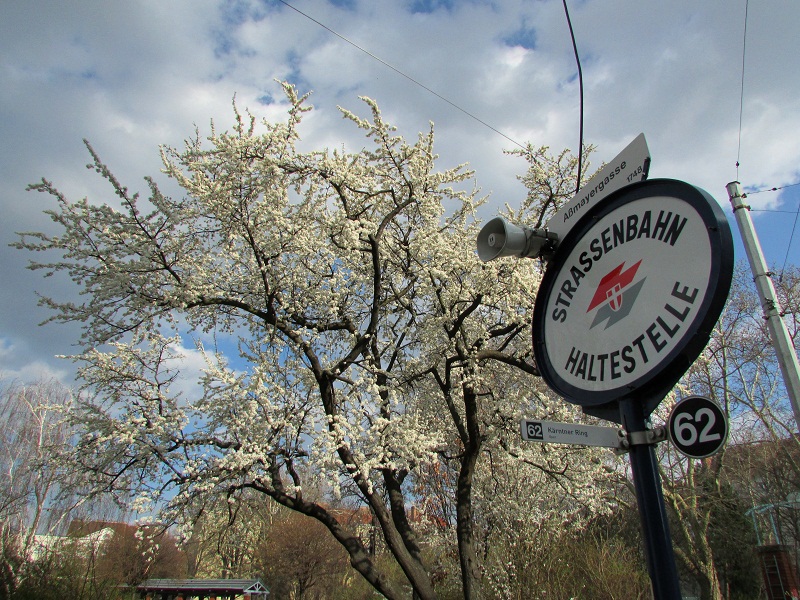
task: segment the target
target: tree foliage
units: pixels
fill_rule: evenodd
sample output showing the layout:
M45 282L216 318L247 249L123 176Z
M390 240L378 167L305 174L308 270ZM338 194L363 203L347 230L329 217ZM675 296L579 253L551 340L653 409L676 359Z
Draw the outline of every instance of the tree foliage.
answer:
M751 598L759 592L759 578L754 550L756 533L747 512L775 504L776 517L798 478L798 440L792 412L749 269L740 263L736 269L729 300L706 348L684 377L677 391L680 395L697 394L712 398L723 408L729 420L731 431L727 447L720 453L703 461L684 458L665 443L662 447L665 498L672 513L672 529L679 566L696 585L702 599ZM798 302L800 279L797 268L790 268L776 282L781 304L785 306L785 319L793 339L797 340Z
M17 382L0 382L0 597L9 598L26 576L27 560L34 548L36 534L52 532L62 526L74 503L74 472L62 469L58 459L70 449L71 431L64 418L72 403L72 393L56 381L42 381L27 385Z
M530 597L531 590L554 596L643 597L642 562L633 538L597 524L625 521L630 483L618 461L602 450L523 443L517 427L521 416L563 421L580 420L576 410L550 394L540 380L531 352L530 311L542 271L534 261L502 260L482 264L473 250L481 199L466 165L438 171L432 129L410 144L385 122L376 102L364 98L368 119L343 109L342 113L368 140L361 151L297 149L308 100L286 84L286 122L260 122L234 108L234 129L188 139L183 149L162 148L164 171L181 196L171 198L150 178L147 200L123 187L88 143L92 170L108 181L114 196L105 202L71 201L46 179L30 188L55 197L58 206L47 211L59 228L58 234L24 233L15 247L43 253L31 268L70 276L84 301L43 298L55 322L78 322L83 326L78 363L83 386L80 398L55 424L45 407L16 392L4 407L3 578L12 584L26 556L24 546L62 489L114 494L121 504L183 526L190 573L212 576L262 575L290 595L313 597L337 580L357 596L369 596L341 570L346 559L369 586L389 598L416 597ZM743 512L749 507L784 503L786 532L798 531L792 484L798 480L798 438L760 312L742 267L708 346L676 391L710 396L726 409L734 428L729 449L711 460L691 461L661 446L664 483L679 563L704 598L750 597L757 592L749 555L731 550L753 544ZM552 157L546 146L513 151L530 165L521 179L530 192L518 210L505 209L509 219L538 227L574 193L575 158L566 151ZM800 276L791 268L776 282L791 334L797 340ZM135 558L138 546L120 538L116 554L128 556L132 582L151 567ZM189 388L182 354L200 355L206 367ZM59 572L82 565L65 554ZM625 577L636 586L619 588Z
M475 256L476 212L482 201L465 166L437 171L432 129L409 144L384 120L376 102L365 98L369 119L343 109L343 116L363 131L370 145L359 152L296 149L307 101L286 84L288 115L285 123L261 122L235 109L234 130L190 139L182 150L163 148L164 172L181 188L181 198L167 197L151 178L147 201L122 186L88 143L93 169L110 183L116 198L103 204L69 200L46 179L31 188L54 196L58 207L47 211L60 228L60 234L24 233L16 247L46 253L32 268L69 275L81 291L82 303L46 298L55 322L81 322L83 351L77 355L85 398L72 416L83 433L72 457L94 481L145 511L159 506L172 518L188 520L213 493L235 499L250 489L320 522L347 552L351 564L374 588L391 599L405 595L377 564L362 539L324 503L306 493L311 481L322 481L330 497L354 497L371 511L387 549L419 598L434 598L433 568L425 557L424 525L409 517L422 479L439 468L449 471L441 519L454 520L455 536L440 540L457 554L464 597L479 597L487 566L480 545L489 543L496 519L505 520L523 505L504 504L488 490L497 477L527 477L536 488L522 501L535 523L554 513L575 521L598 507L593 485L606 474L597 455L521 446L516 424L522 412L560 419L574 419L574 410L549 398L539 382L531 351L530 310L541 273L533 261L500 261L482 265ZM538 223L570 195L565 180L573 177L574 160L565 153L551 160L545 148L528 148L529 178L537 182L519 219ZM176 392L180 349L187 345L202 353L207 364L194 395Z

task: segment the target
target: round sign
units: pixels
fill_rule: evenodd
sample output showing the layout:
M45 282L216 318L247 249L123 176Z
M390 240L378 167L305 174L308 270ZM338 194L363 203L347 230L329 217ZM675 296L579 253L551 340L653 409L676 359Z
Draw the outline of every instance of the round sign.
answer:
M586 407L605 407L612 416L620 399L642 398L647 416L703 350L727 298L733 271L733 243L728 223L720 206L706 192L681 181L657 179L638 183L619 190L586 213L560 244L545 273L535 303L533 320L534 352L538 368L549 386L569 401Z
M682 400L673 407L668 420L668 431L669 437L675 447L686 456L692 458L705 458L718 452L724 445L728 435L728 425L726 415L718 405L708 398L697 396L691 396Z

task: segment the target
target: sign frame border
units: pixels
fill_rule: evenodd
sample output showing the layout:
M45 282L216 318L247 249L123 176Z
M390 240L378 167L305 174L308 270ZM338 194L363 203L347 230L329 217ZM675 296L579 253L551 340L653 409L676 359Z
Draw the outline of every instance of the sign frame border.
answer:
M727 300L733 275L734 249L730 225L721 207L712 196L702 189L682 181L671 179L651 179L632 184L616 191L588 210L559 244L557 250L547 266L536 296L532 321L533 349L537 367L548 386L569 402L583 407L585 412L618 422L618 402L626 398L637 398L644 402L645 417L651 413L704 349ZM559 376L550 359L544 342L548 304L567 259L574 248L592 229L596 222L615 210L635 201L658 196L672 197L687 203L699 214L706 226L711 250L711 266L706 293L695 317L680 340L656 367L630 384L607 390L588 390L575 386Z

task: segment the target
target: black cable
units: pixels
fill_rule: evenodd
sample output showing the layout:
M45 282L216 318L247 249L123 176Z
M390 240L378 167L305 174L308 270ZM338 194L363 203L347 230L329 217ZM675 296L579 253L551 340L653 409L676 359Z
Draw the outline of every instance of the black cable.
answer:
M479 118L453 102L377 56L337 32L316 19L298 9L284 0L278 0L279 2L315 23L326 30L385 66L442 100L471 118L523 149L525 149L525 146Z
M745 7L744 27L743 38L742 61L741 76L740 99L740 111L739 120L738 141L736 165L736 178L738 181L739 175L739 171L741 147L741 139L742 127L745 72L746 41L749 0L746 0Z
M800 203L799 201L797 210L795 213L795 217L790 239L788 243L787 250L784 262L779 275L779 281L782 281L783 274L785 270L788 259L789 254L794 236L798 221L798 217L800 217Z
M583 142L584 126L584 97L582 71L580 60L573 29L568 9L566 0L562 0L566 16L571 38L578 71L580 102L579 135L578 164L577 174L576 195L580 188L582 165Z
M800 203L799 201L797 210L791 211L772 209L749 209L753 212L760 212L781 213L794 214L795 216L792 230L788 244L786 253L783 265L779 273L779 281L782 281L783 274L785 270L798 222L800 215ZM783 186L769 188L753 191L743 195L743 198L748 196L750 194L755 194L767 192L773 192L800 185L800 183L796 183Z
M518 142L481 119L392 65L337 32L311 16L298 9L284 0L277 0L282 4L315 23L372 58L450 105L521 148L525 149L524 145ZM584 133L584 90L581 64L574 33L566 1L562 0L569 29L578 71L579 87L579 106L580 110L579 121L579 137L578 160L576 192L580 189L582 170L583 143Z
M800 182L796 183L790 184L784 186L768 188L747 192L747 194L742 196L743 198L747 195L757 194L766 192L777 191L793 187L800 185Z

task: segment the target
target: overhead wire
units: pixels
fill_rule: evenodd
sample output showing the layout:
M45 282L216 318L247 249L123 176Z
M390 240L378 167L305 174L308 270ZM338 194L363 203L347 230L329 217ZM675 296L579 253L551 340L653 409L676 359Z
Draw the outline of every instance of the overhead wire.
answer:
M800 217L800 203L799 201L797 210L795 213L795 217L787 248L787 250L784 261L779 276L779 281L782 281L788 259L798 222L798 217Z
M745 11L743 32L741 78L740 91L740 102L739 121L736 166L736 179L739 180L739 172L741 148L741 142L743 115L744 92L745 78L745 69L746 47L749 0L746 0L745 5Z
M790 184L784 186L767 188L759 190L751 191L743 195L743 197L747 197L747 195L757 194L767 192L771 192L778 191L800 185L800 182L796 183Z
M575 37L566 0L563 0L563 5L570 33L572 44L577 65L579 85L579 109L580 113L579 122L579 135L578 158L576 193L580 190L581 179L583 147L584 123L584 96L582 70L578 51Z
M525 146L457 104L378 56L344 36L310 15L300 10L285 0L277 0L282 4L306 18L360 51L453 107L524 150ZM582 169L584 126L584 95L582 69L574 33L566 0L562 0L568 25L578 71L580 115L579 120L579 137L576 194L580 188Z
M794 220L783 264L779 272L779 281L782 281L783 277L788 261L789 255L800 218L800 200L798 200L797 210L758 209L750 208L751 212L764 212L775 213L794 214ZM755 194L767 192L773 192L800 185L799 183L753 191L750 194ZM743 194L744 199L748 194Z
M313 17L297 8L285 0L278 0L278 2L316 24L368 56L451 106L482 125L519 147L525 149L524 145L418 80ZM582 172L584 128L584 89L581 63L567 2L567 0L562 0L577 67L579 87L579 137L576 194L580 187ZM739 170L741 157L745 79L747 44L747 28L749 12L749 0L746 0L743 31L740 89L740 101L736 164L736 178L739 179ZM795 214L795 218L783 267L781 273L785 268L800 214L800 204ZM752 191L744 195L761 193L769 191L777 191L796 186L800 183Z
M277 1L318 25L381 64L390 69L448 104L509 141L525 150L526 146L507 135L493 126L457 104L386 61L344 36L308 14L300 10L285 0L279 0Z
M749 0L745 0L745 8L743 32L741 68L740 93L740 102L738 136L736 164L736 179L739 180L739 171L741 155L742 141L743 115L747 42L747 30L749 11ZM782 280L783 274L785 270L797 225L800 214L800 204L799 202L797 211L768 211L763 209L758 212L794 212L795 217L783 264L779 274L779 280ZM753 191L743 194L743 197L750 195L767 192L774 192L800 185L800 182L788 185L762 189Z

